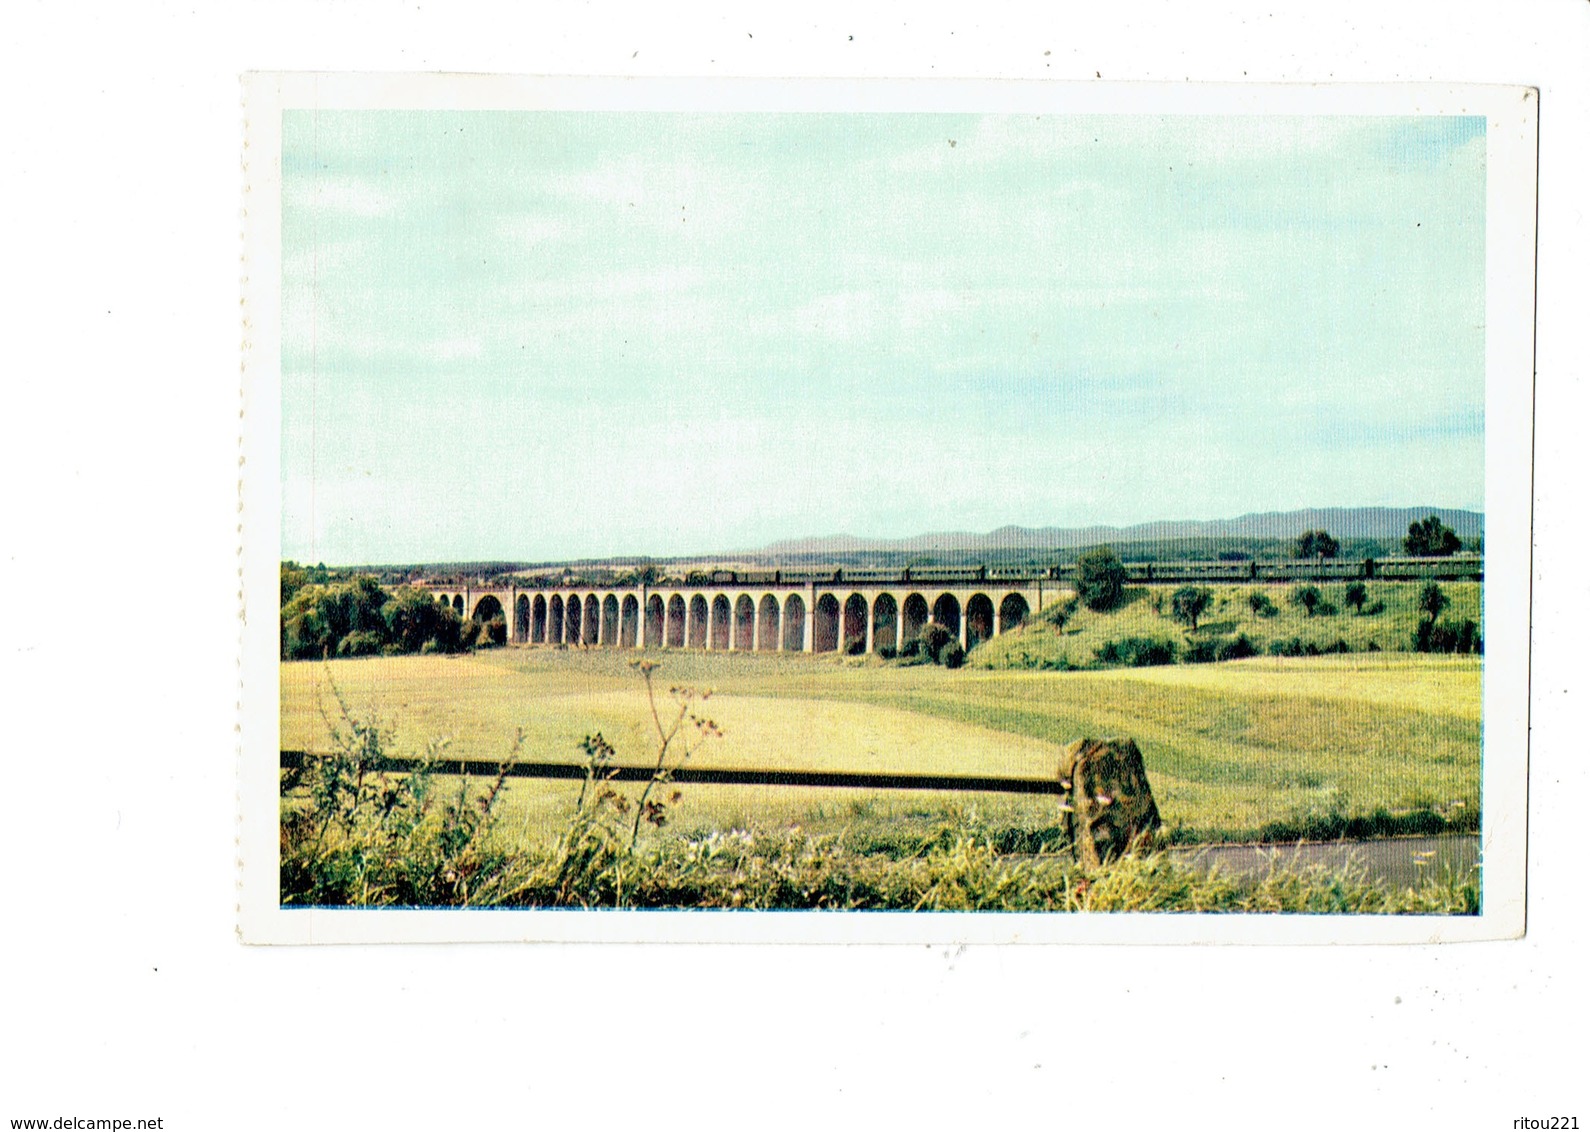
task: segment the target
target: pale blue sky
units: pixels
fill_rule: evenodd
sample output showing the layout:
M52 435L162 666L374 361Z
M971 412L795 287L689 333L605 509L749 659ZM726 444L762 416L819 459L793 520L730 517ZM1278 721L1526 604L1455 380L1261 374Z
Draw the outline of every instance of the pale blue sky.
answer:
M336 563L689 554L752 547L780 538L836 533L895 537L930 531L1205 518L1314 506L1483 506L1484 300L1484 118L1353 118L302 112L283 116L283 556Z

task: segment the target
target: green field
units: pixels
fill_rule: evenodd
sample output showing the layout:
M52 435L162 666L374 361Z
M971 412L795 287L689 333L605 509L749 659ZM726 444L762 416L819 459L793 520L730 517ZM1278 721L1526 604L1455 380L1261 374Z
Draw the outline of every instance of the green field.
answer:
M1345 651L1406 652L1422 615L1417 607L1422 587L1415 583L1369 583L1366 608L1384 604L1380 613L1361 615L1347 609L1344 583L1317 583L1318 590L1338 612L1309 614L1289 600L1294 584L1211 585L1212 600L1195 633L1171 616L1171 596L1178 586L1166 585L1128 587L1121 608L1100 614L1081 606L1061 631L1040 620L1015 632L1004 634L979 646L968 659L969 666L992 668L1087 667L1096 663L1097 650L1110 641L1133 637L1171 640L1182 654L1192 640L1227 639L1244 634L1260 653L1267 653L1271 642L1295 639L1324 651L1345 643ZM1450 603L1440 618L1444 622L1481 621L1483 584L1475 582L1444 582L1439 585ZM1268 596L1277 613L1267 617L1254 613L1248 600L1255 592Z
M724 731L691 758L694 765L1050 775L1062 744L1082 736L1129 735L1139 742L1162 815L1181 840L1247 839L1270 825L1425 809L1470 826L1479 814L1481 660L1388 652L1145 669L1066 672L896 667L872 659L683 652L650 652L664 709L672 683L715 690L703 709ZM616 747L619 762L644 764L656 750L643 682L618 651L520 648L460 656L287 663L281 666L282 747L328 750L333 681L356 716L373 715L394 731L393 754L418 755L432 739L447 738L451 757L497 759L509 752L517 729L526 734L520 757L581 762L581 737L598 730ZM798 826L805 832L888 837L934 828L949 811L973 807L987 820L1035 829L1055 825L1051 799L781 788L689 786L667 829L671 833ZM500 827L528 843L549 837L568 820L577 785L516 780L508 785ZM1036 626L989 644L1004 646L1054 630Z

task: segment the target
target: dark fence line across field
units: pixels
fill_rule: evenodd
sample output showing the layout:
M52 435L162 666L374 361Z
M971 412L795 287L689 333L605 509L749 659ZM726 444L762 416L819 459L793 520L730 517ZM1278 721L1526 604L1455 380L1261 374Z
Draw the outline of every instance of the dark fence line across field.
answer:
M670 771L668 781L684 785L725 785L912 790L931 790L1061 796L1066 793L1057 775L1048 779L982 775L951 775L683 767ZM384 757L367 761L366 769L379 773L411 773L427 765L435 773L494 778L504 772L506 777L563 780L584 780L589 770L585 764L525 761L505 764L489 760L425 760L395 757ZM641 782L651 780L656 768L640 766L609 766L598 771L598 777L621 782ZM331 757L313 752L281 750L279 763L282 770L302 770L314 759Z

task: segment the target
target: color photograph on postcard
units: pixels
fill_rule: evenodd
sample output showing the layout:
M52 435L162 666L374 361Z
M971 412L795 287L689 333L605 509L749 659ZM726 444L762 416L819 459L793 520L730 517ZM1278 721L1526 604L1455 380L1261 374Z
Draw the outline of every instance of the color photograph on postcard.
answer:
M1317 920L1398 924L1422 939L1508 909L1486 935L1521 926L1527 657L1529 354L1533 103L1520 127L1486 99L1278 97L1260 113L1250 92L1185 113L1174 99L940 98L668 96L457 98L300 97L280 78L251 108L250 208L269 213L261 292L272 350L252 356L270 508L250 514L251 619L267 681L244 770L269 791L244 876L288 935L295 917L491 909L490 933L536 938L549 910L597 913L807 912L865 935L870 912L984 913L951 921L1046 938L1080 921Z

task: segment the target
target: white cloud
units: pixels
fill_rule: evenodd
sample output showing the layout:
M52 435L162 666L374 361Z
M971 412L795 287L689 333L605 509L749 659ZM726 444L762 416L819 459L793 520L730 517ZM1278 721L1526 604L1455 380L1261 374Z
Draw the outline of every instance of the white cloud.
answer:
M566 236L570 230L569 224L548 217L527 214L504 217L497 223L496 230L499 238L527 247L539 247L556 241Z
M422 363L448 363L478 359L484 355L484 343L479 335L462 335L440 338L410 337L399 333L375 334L360 332L341 332L334 325L319 327L317 348L330 365L347 365L351 363L392 362L407 365Z
M344 175L324 174L286 179L282 189L284 210L301 210L321 215L335 215L359 217L379 217L393 215L405 202L406 194L397 188L376 183L366 178Z
M287 250L283 260L282 274L285 281L309 280L345 270L352 266L367 249L363 242L352 239L341 239L302 244Z

